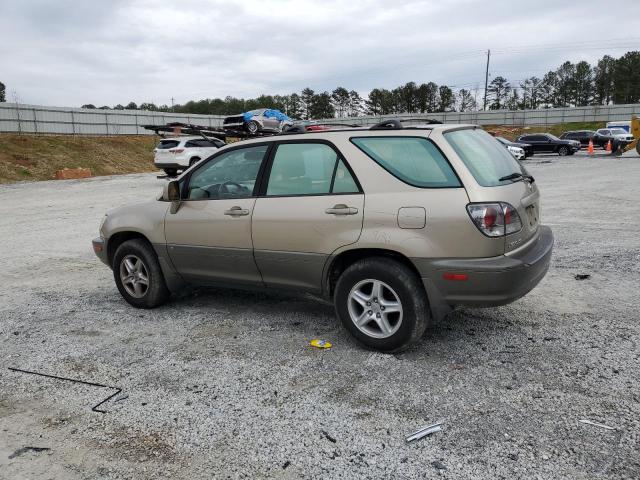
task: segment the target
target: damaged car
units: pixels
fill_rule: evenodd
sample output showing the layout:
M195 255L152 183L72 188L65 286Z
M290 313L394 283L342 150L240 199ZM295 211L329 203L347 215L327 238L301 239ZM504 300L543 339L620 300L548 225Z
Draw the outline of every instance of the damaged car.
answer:
M224 119L223 124L223 128L227 130L243 130L252 135L258 134L260 132L282 132L284 128L293 125L293 120L289 117L280 111L275 109L256 109L241 114L230 116Z

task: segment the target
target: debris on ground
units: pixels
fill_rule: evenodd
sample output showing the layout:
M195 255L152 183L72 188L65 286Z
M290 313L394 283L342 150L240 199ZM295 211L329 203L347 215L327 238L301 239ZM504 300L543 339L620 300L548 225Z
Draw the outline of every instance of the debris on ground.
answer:
M309 345L316 348L323 349L328 349L332 347L331 343L325 340L318 339L314 339L310 341Z
M28 452L33 452L37 453L50 450L50 448L44 447L38 447L26 446L16 450L16 451L8 456L9 460L20 456Z
M323 430L322 429L322 433L326 439L330 441L331 443L335 443L338 441L327 432Z
M577 280L585 280L590 278L592 276L589 274L576 274L574 278Z
M436 461L431 462L431 465L438 470L446 470L446 466L440 461L438 460L434 460Z
M438 423L427 425L418 430L406 437L406 441L409 442L420 439L426 436L436 432L441 431L441 426L442 422L438 422Z
M586 419L582 419L578 421L581 423L590 425L609 430L615 430L615 427L608 426L600 423L594 422Z

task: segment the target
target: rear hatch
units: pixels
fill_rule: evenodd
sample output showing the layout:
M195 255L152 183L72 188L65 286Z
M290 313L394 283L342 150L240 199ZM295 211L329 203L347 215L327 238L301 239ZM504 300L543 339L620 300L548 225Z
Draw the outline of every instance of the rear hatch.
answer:
M156 160L167 160L171 155L176 152L171 151L180 145L180 140L172 139L162 139L159 143L154 150Z
M475 181L465 181L465 187L472 205L470 215L477 223L486 217L492 222L496 210L503 215L504 229L502 233L505 244L505 254L524 245L536 235L539 227L540 211L539 201L540 195L536 184L523 165L517 160L494 138L482 129L476 128L468 128L445 132L444 136L453 148L464 165ZM490 235L499 235L499 228L488 230L479 227L483 233ZM499 226L499 218L494 223Z

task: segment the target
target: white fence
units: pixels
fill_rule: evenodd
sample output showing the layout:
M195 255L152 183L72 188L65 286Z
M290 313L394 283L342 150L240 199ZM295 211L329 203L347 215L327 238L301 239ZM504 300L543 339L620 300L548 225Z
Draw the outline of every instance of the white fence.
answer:
M209 126L221 126L224 116L219 116L157 112L136 110L110 110L52 107L37 106L11 103L0 103L0 132L47 134L109 135L127 135L154 134L140 126L149 124L160 125L170 122L178 122Z
M213 127L221 125L224 116L168 113L137 110L108 110L37 106L11 103L0 103L0 132L47 134L107 135L132 135L153 133L140 126L150 124L159 125L171 122L179 122ZM326 123L347 123L365 125L372 125L385 119L398 118L432 119L447 123L467 123L485 125L549 125L571 122L581 122L630 120L632 115L640 115L640 104L627 104L623 105L596 106L531 110L427 113L419 114L400 114L384 116L369 116L325 119Z
M640 104L626 104L622 105L595 106L530 110L505 110L461 112L425 113L399 114L380 116L370 116L328 119L323 121L329 123L346 123L364 125L372 125L386 119L431 119L446 123L455 123L489 125L510 125L514 126L531 125L549 125L572 122L585 122L630 120L633 114L640 116Z

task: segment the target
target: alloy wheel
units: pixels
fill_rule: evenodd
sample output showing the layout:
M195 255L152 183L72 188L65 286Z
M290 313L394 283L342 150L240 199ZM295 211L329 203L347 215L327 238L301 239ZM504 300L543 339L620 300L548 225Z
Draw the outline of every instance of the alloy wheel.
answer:
M149 286L149 278L148 271L144 263L139 257L130 254L125 256L120 263L120 278L123 286L129 295L135 298L140 298L144 297L148 290Z
M356 327L366 335L375 338L388 338L397 332L401 325L403 316L402 304L398 295L387 283L374 279L367 279L359 282L351 289L348 298L348 311L351 319Z

